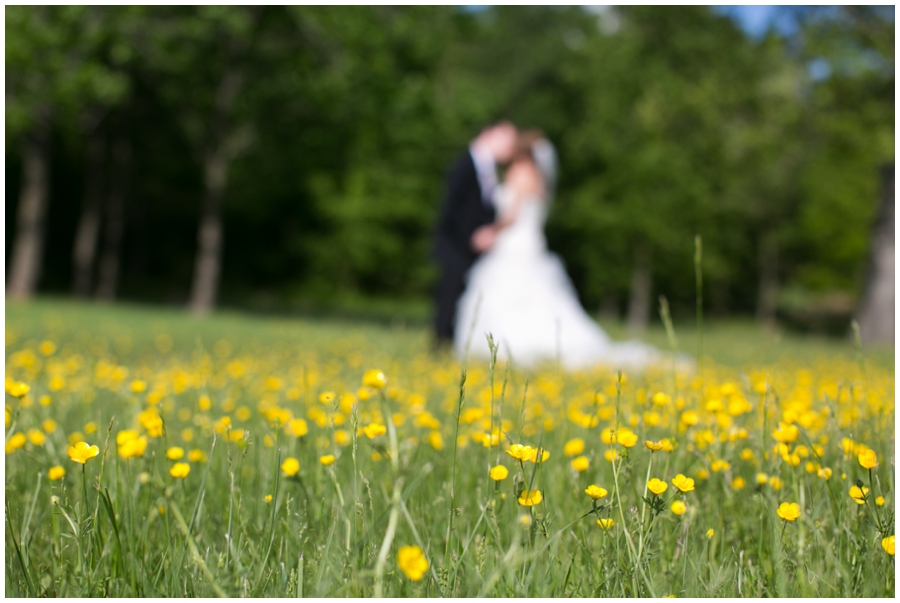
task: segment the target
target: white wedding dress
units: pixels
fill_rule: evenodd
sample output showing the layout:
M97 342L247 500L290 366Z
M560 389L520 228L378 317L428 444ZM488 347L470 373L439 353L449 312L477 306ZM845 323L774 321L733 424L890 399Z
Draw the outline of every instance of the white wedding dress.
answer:
M454 345L458 356L491 358L486 334L490 333L499 346L498 359L512 359L516 365L529 366L558 359L566 369L573 370L604 364L613 368L637 368L662 361L664 356L655 348L635 341L613 342L583 309L560 259L547 249L544 228L548 205L543 199L534 197L522 200L515 222L500 232L492 249L480 257L468 273L466 290L458 302ZM498 215L510 210L514 202L512 190L500 185L495 196Z

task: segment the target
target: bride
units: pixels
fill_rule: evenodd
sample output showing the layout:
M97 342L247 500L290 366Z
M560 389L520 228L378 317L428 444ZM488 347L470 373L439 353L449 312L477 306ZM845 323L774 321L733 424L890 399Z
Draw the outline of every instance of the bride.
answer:
M499 232L491 249L480 257L469 272L466 290L458 302L454 344L457 354L489 358L491 353L483 334L490 333L499 345L498 358L512 358L518 365L534 365L543 361L559 360L569 371L604 364L617 368L624 367L635 368L662 361L662 354L653 347L635 341L613 342L585 312L559 258L548 250L543 230L555 182L556 164L553 146L537 132L525 132L521 136L515 157L507 172L505 182L497 188L494 199L498 215L496 226Z

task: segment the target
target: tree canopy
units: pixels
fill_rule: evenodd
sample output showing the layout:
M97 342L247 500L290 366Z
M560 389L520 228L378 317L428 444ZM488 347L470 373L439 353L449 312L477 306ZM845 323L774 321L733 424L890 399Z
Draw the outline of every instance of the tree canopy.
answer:
M773 29L757 39L745 34L733 20L706 7L614 7L598 12L579 7L495 7L475 12L452 7L101 7L21 6L6 9L7 253L10 257L22 184L22 142L45 122L51 130L49 188L40 292L71 291L74 228L86 203L85 159L92 137L127 141L132 151L125 201L120 296L130 299L187 304L204 221L216 214L221 223L220 280L213 284L221 303L239 305L335 299L343 295L427 298L435 275L428 253L446 168L483 124L500 116L543 131L558 147L561 175L548 229L551 248L563 258L586 307L624 310L637 270L651 278L653 294L666 294L676 312L688 312L693 299L693 240L702 234L708 305L715 312L771 314L795 300L837 294L854 301L860 296L880 184L879 169L894 158L894 27L892 7L793 8L798 27L791 35ZM98 112L114 118L96 120L96 131L84 126ZM220 189L210 189L215 170L223 170ZM104 178L111 179L117 164L109 159Z

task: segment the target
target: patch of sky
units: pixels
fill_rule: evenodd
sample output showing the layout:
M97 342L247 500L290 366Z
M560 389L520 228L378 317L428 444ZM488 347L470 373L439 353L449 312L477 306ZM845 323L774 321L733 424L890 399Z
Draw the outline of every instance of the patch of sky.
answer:
M757 5L729 5L727 6L714 6L713 9L716 13L730 17L750 36L757 39L763 37L769 29L773 28L784 35L790 35L797 31L798 23L791 6Z

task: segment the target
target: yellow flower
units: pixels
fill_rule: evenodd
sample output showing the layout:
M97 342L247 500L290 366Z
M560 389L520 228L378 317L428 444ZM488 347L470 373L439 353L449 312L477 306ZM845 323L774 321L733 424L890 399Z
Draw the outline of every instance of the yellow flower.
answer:
M691 410L687 410L682 413L680 419L681 423L687 426L691 426L696 425L699 421L699 414L695 411Z
M416 581L420 581L429 568L429 563L422 550L417 546L405 546L400 548L397 559L400 568L409 580Z
M163 422L155 408L149 408L138 415L139 421L150 437L160 437L163 432Z
M730 464L726 461L720 459L715 461L711 464L711 468L713 472L727 471L730 469Z
M609 530L610 528L614 526L614 520L610 518L600 518L602 519L597 519L596 524L600 527L605 530Z
M53 354L56 350L56 345L51 341L47 340L42 342L38 347L39 351L42 355L49 356Z
M773 476L769 478L769 484L773 490L780 490L783 485L783 481L777 476Z
M876 453L872 449L867 449L859 453L858 457L858 461L861 466L866 469L872 469L878 465Z
M675 500L671 505L670 509L674 514L679 516L685 513L687 509L686 505L683 501L679 500Z
M694 490L694 480L679 473L672 480L673 485L682 493L686 493Z
M387 384L387 378L381 370L373 369L366 372L363 377L363 384L368 387L379 390L384 388Z
M507 468L501 465L498 465L492 468L491 467L489 474L491 479L495 481L501 481L507 478L508 474Z
M884 505L885 504L885 500L883 496L878 496L875 501L876 505L880 507Z
M137 432L133 430L123 430L118 432L116 436L116 443L120 446L129 440L136 439L138 436Z
M52 419L48 418L42 422L42 427L46 433L50 433L55 432L58 426L56 422Z
M169 448L166 452L166 457L170 460L177 461L184 457L184 450L180 447L174 446Z
M638 440L638 436L634 433L629 430L622 429L618 435L618 443L627 448L631 448L636 444Z
M81 441L72 446L68 449L68 453L72 461L85 465L87 461L99 455L99 448L95 445L89 445L85 442Z
M821 478L827 481L832 476L833 472L831 468L826 467L818 470L817 475Z
M865 500L867 496L869 491L868 487L863 486L862 488L856 485L855 485L850 488L849 494L854 501L858 504L861 505L865 504Z
M142 457L147 448L148 440L146 436L125 439L118 447L118 453L123 458L137 458Z
M767 483L769 478L768 477L766 473L757 473L756 478L756 483L759 485L763 485Z
M49 479L54 481L60 479L66 475L66 470L61 466L54 466L49 469L48 474Z
M745 486L745 482L744 478L738 476L733 479L731 484L732 488L736 490L742 490Z
M579 456L571 461L571 465L573 469L579 472L583 472L589 468L589 459L585 456Z
M799 517L801 513L799 505L795 503L782 502L776 511L779 517L786 521L794 521Z
M531 516L527 514L523 514L518 517L518 522L521 526L526 528L532 525L532 521Z
M585 493L594 500L597 500L606 496L607 496L608 492L603 488L592 484L585 489Z
M373 439L378 436L386 433L386 426L378 423L370 423L369 425L363 428L363 432L369 439Z
M442 450L444 446L443 440L440 432L436 430L430 432L427 438L428 443L436 450ZM339 445L345 445L349 440L349 436L343 443L341 440L341 430L336 431L336 440Z
M287 457L281 466L282 471L289 476L293 476L299 472L300 466L299 461L292 457Z
M196 449L192 449L188 454L189 461L197 463L203 462L207 460L207 456L202 450Z
M272 499L272 495L270 494L268 494L264 496L264 501L267 503L271 503Z
M22 382L14 382L9 384L6 391L16 398L21 398L25 396L30 390L30 386Z
M882 539L882 546L886 553L894 557L895 551L895 534L890 536Z
M711 539L713 538L715 534L715 530L711 528L707 530L706 535L707 539Z
M139 380L135 380L131 382L130 388L133 393L141 393L146 390L147 385L145 381Z
M216 434L223 434L231 428L232 424L229 416L224 416L214 422L213 427ZM271 417L271 411L277 411L281 409L271 409L267 412L266 416L268 420L273 421ZM274 418L280 421L282 417L280 413Z
M542 493L538 490L523 490L518 499L519 505L530 507L539 504L542 500Z
M579 438L574 438L565 443L563 450L564 455L568 457L573 457L581 454L585 448L585 444L583 440Z
M613 428L605 428L601 433L601 439L603 443L608 445L616 443L617 439L615 431Z
M302 437L308 433L308 425L304 419L291 419L285 426L285 432L296 437Z
M319 458L319 462L324 466L328 466L332 465L335 461L335 459L334 455L324 455Z
M667 489L668 485L666 482L662 481L657 478L652 478L647 484L647 488L656 495L660 495L664 493Z
M799 428L795 425L787 425L784 423L779 423L779 428L773 432L773 438L780 443L793 443L799 438Z
M662 442L654 442L649 440L644 442L645 447L653 452L657 451L662 450L663 446Z
M618 460L619 456L616 450L612 449L605 450L604 456L607 461L612 462Z
M189 474L190 470L190 464L179 462L174 464L170 470L170 475L176 478L183 479Z
M44 444L46 440L45 434L41 431L37 429L29 429L27 433L27 437L30 442L35 446L40 446Z
M536 462L538 451L537 449L527 445L517 444L513 444L506 451L506 453L516 460ZM544 452L542 460L546 460L549 456L549 452Z

